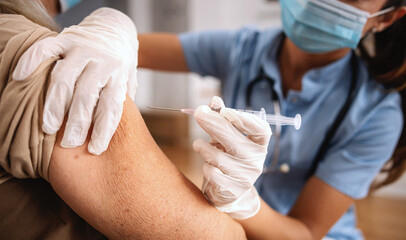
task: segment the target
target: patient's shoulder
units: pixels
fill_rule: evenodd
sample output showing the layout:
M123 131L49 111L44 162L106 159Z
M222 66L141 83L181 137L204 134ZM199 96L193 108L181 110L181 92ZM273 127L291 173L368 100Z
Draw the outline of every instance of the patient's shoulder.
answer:
M15 14L0 14L0 29L3 31L19 33L30 30L35 29L36 29L43 27L33 22L24 16L23 15Z
M33 22L25 17L21 15L13 14L0 14L0 53L3 52L7 44L13 40L12 42L17 45L23 45L26 40L30 40L37 41L48 36L56 35L56 33L47 28L41 26Z
M39 25L34 23L21 15L5 14L0 14L0 94L1 98L0 105L0 167L12 176L20 178L30 178L43 177L47 179L48 171L48 167L55 139L55 137L46 135L41 131L42 119L42 113L46 92L46 87L49 83L49 72L57 58L49 59L37 69L37 71L25 81L16 81L12 79L11 73L13 73L18 61L22 55L27 49L40 40L50 36L55 36L57 33Z

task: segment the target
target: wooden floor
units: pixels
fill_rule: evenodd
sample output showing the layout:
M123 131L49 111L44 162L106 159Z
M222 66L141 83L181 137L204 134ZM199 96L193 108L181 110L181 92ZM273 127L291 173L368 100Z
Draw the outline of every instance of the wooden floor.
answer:
M363 232L367 240L406 240L406 200L392 199L377 197L370 197L356 202L359 223L359 227ZM179 147L161 145L161 147L164 152L185 176L189 178L196 186L200 187L202 183L202 175L201 171L203 163L202 159L190 149Z

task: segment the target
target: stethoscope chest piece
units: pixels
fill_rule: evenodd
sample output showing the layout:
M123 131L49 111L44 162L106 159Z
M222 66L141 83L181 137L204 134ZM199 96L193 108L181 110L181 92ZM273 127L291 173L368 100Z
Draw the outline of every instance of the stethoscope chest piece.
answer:
M287 173L290 172L290 165L288 163L284 163L280 165L279 170L279 171L283 173Z
M291 168L289 164L287 163L283 163L278 167L280 168L274 168L273 170L270 168L264 168L263 170L263 174L270 173L274 173L278 172L286 174L290 172Z

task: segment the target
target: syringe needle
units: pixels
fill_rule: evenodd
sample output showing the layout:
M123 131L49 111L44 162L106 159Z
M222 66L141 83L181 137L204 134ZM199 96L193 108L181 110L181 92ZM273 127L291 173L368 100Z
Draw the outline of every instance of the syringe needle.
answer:
M161 110L174 111L181 111L181 109L171 108L162 107L148 106L148 108L157 110Z
M175 108L157 107L153 106L148 106L148 108L158 110L176 111L182 112L182 113L190 115L194 114L195 110L194 108L183 108L179 109ZM216 108L212 107L211 110L213 111L220 112L221 108Z
M181 112L189 115L194 114L195 110L196 109L190 108L184 108L180 109L174 108L158 107L152 106L148 106L148 108L158 110L175 111Z

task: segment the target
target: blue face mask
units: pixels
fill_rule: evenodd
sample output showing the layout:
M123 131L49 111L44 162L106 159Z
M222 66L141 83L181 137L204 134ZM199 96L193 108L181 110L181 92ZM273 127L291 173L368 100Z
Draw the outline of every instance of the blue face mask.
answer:
M81 2L81 0L60 0L61 11L64 12L68 11L70 9L74 6Z
M369 18L378 16L393 10L393 7L373 14L366 12L337 0L280 0L282 19L284 32L295 45L306 52L318 53L327 52L343 48L350 48L355 49L360 41L365 24Z

